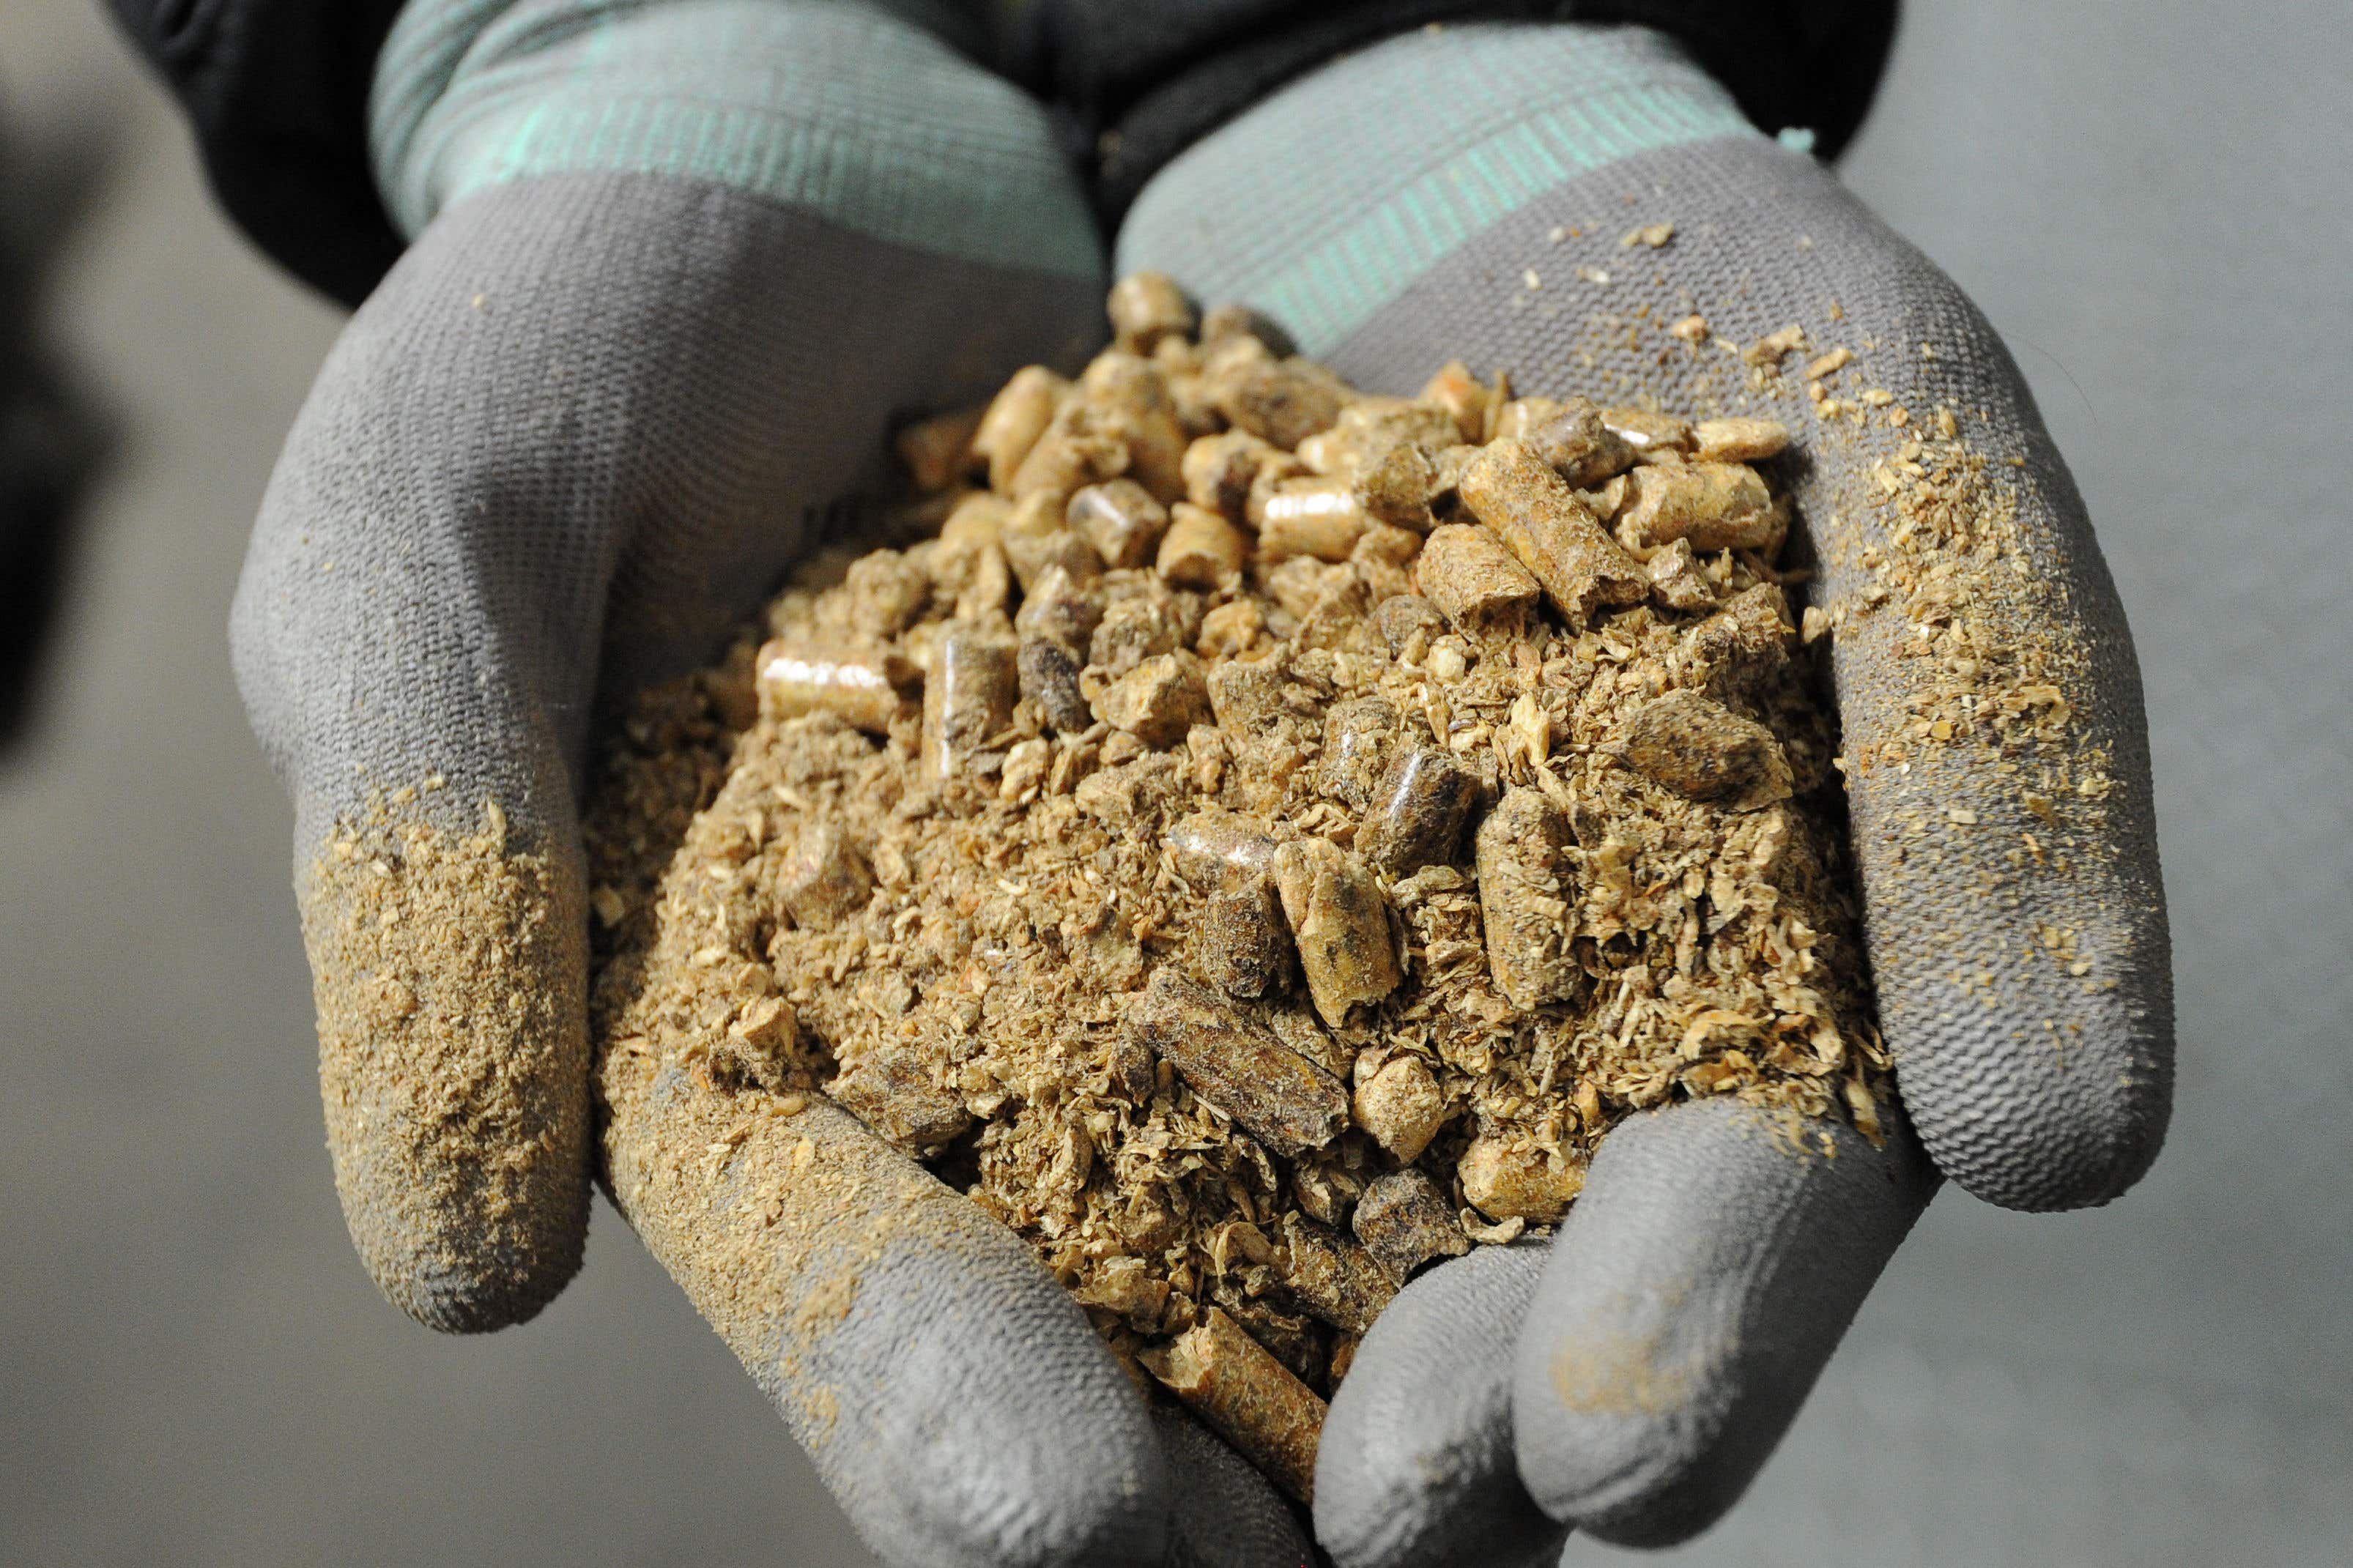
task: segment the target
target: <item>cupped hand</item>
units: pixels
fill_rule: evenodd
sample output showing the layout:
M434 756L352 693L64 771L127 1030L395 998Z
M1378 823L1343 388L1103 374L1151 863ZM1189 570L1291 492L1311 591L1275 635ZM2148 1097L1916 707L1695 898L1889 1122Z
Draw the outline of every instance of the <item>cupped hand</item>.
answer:
M1317 1468L1317 1536L1345 1568L1544 1559L1571 1525L1624 1544L1664 1544L1704 1529L1734 1502L1780 1437L1879 1271L1943 1177L1989 1203L2045 1211L2108 1202L2143 1173L2161 1144L2172 1085L2169 979L2139 681L2123 616L2081 500L2000 338L1956 287L1807 156L1756 135L1707 79L1653 35L1579 27L1458 27L1398 39L1324 68L1205 141L1148 187L1120 237L1119 267L1161 268L1205 297L1239 299L1295 326L1303 347L1370 392L1409 393L1446 359L1510 374L1514 390L1705 416L1763 415L1796 432L1778 466L1815 559L1809 636L1827 636L1878 1013L1903 1101L1875 1143L1845 1126L1807 1151L1732 1102L1683 1102L1635 1116L1605 1138L1583 1192L1549 1243L1482 1250L1416 1280L1371 1330L1333 1405Z
M479 44L477 87L450 93L397 164L431 197L411 248L351 322L299 416L268 492L233 613L236 663L253 724L296 805L296 877L316 989L330 1154L354 1246L384 1292L418 1321L451 1331L491 1331L538 1312L579 1266L594 1168L632 1226L771 1396L865 1539L893 1564L1258 1563L1303 1555L1300 1526L1254 1472L1186 1422L1152 1416L1081 1311L1015 1237L832 1106L779 1117L655 1054L617 1049L592 1065L587 1021L589 912L579 814L594 736L635 691L705 663L807 545L818 510L880 470L892 417L980 396L1025 362L1071 363L1103 335L1101 279L1089 221L1038 108L887 16L812 5L702 13L713 36L639 39L710 67L694 79L704 109L739 94L736 150L765 115L778 145L840 151L787 190L660 172L609 136L575 159L514 150L579 106L631 101L636 64L671 57L562 29ZM836 144L826 114L880 114L895 90L914 100ZM923 142L931 163L902 166L876 122ZM997 206L987 243L966 243L964 216Z

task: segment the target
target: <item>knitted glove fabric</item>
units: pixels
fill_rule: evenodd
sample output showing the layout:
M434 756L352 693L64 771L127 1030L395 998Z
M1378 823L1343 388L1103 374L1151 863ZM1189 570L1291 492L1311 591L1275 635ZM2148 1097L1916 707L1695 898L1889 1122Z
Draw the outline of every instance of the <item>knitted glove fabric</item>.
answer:
M1073 363L1102 335L1100 246L1039 107L884 11L838 4L425 4L406 10L382 57L375 116L380 185L413 242L336 345L289 438L256 529L231 629L253 724L296 804L295 868L317 991L329 1148L355 1247L390 1299L435 1328L480 1331L531 1317L580 1260L594 1150L619 1208L781 1409L863 1536L893 1564L1243 1563L1303 1533L1247 1467L1196 1433L1165 1438L1077 1308L1012 1235L833 1107L762 1120L745 1096L629 1050L601 1063L592 1114L579 795L596 725L634 691L707 661L806 546L817 512L879 469L892 417L979 397L1023 363Z
M1197 144L1142 193L1118 239L1119 268L1159 268L1207 300L1241 300L1290 326L1302 346L1368 390L1406 394L1454 355L1529 394L1579 394L1695 416L1753 412L1787 422L1798 441L1780 463L1818 558L1812 601L1825 612L1878 1010L1905 1105L1881 1149L1841 1132L1835 1157L1797 1152L1733 1105L1678 1104L1633 1119L1606 1139L1584 1193L1551 1244L1448 1265L1409 1287L1371 1332L1335 1402L1318 1467L1318 1537L1346 1565L1449 1563L1464 1532L1528 1545L1570 1523L1630 1544L1680 1540L1717 1518L1756 1472L1940 1173L1985 1200L2024 1210L2103 1204L2131 1185L2159 1148L2171 1099L2171 995L2138 676L2124 620L2083 506L2008 353L1961 292L1806 156L1746 128L1723 91L1662 37L1632 29L1468 26L1401 37L1335 61ZM1672 225L1657 248L1631 231Z

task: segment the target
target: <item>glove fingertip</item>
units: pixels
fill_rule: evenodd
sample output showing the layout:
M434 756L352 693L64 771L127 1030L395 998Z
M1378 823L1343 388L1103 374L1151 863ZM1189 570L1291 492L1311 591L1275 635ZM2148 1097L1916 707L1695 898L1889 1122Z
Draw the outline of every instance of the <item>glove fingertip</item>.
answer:
M1915 1129L1941 1172L1975 1197L2014 1211L2052 1212L2104 1205L2134 1186L2160 1153L2169 1126L2173 1080L2169 1026L2160 1029L2117 1008L2106 1016L2078 1004L2075 1030L2066 1041L1971 1037L1944 1023L1927 1048L1899 1049L1898 1069Z
M1374 1322L1333 1402L1317 1463L1315 1510L1319 1538L1341 1568L1439 1568L1462 1561L1501 1564L1555 1561L1567 1531L1536 1509L1521 1484L1513 1458L1511 1385L1514 1342L1546 1258L1542 1247L1526 1245L1478 1249L1417 1279Z
M530 1217L521 1227L478 1214L453 1215L447 1225L423 1230L405 1218L388 1220L364 1198L343 1197L346 1224L370 1277L388 1300L423 1326L451 1334L487 1333L531 1321L553 1300L577 1272L584 1258L588 1209L585 1180L576 1202L565 1201L571 1194L549 1194L533 1205Z
M1630 1120L1605 1138L1586 1188L1561 1227L1517 1349L1513 1405L1520 1478L1543 1510L1612 1544L1657 1547L1686 1540L1715 1523L1737 1500L1781 1437L1872 1284L1934 1191L1934 1179L1892 1107L1885 1146L1875 1149L1849 1129L1785 1123L1728 1100L1680 1103Z
M422 1324L448 1332L487 1332L531 1319L556 1296L581 1266L587 1227L590 1124L586 1001L586 942L577 868L565 858L513 848L504 814L488 805L476 824L387 817L332 828L299 881L318 1025L321 1092L337 1190L354 1247L385 1296Z

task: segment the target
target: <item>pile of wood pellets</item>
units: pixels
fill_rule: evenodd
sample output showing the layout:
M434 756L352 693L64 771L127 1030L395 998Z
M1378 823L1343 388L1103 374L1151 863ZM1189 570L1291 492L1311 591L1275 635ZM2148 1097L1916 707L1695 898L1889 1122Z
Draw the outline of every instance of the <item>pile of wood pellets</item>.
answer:
M1876 1136L1888 1062L1872 1028L1818 662L1792 629L1780 426L1521 396L1449 364L1412 398L1360 395L1238 309L1196 315L1167 279L1144 274L1112 291L1114 342L1075 379L1026 368L987 406L903 431L918 542L812 561L726 666L646 700L612 751L590 815L604 1046L625 1042L786 1111L828 1095L1028 1239L1145 1389L1173 1394L1295 1496L1307 1496L1324 1404L1373 1319L1415 1273L1474 1247L1544 1234L1576 1199L1596 1143L1626 1114L1680 1099L1728 1096L1767 1110L1796 1144L1833 1117Z

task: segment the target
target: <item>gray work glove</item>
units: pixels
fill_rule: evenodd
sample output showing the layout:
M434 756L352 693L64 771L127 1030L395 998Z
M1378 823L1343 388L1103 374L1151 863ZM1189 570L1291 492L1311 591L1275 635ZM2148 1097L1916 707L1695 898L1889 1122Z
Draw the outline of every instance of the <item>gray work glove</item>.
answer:
M1635 1117L1604 1139L1586 1187L1549 1245L1481 1251L1416 1281L1373 1328L1333 1405L1317 1468L1317 1536L1345 1568L1547 1560L1570 1525L1622 1544L1670 1543L1704 1529L1733 1503L1779 1437L1881 1268L1944 1175L1981 1199L2029 1211L2105 1204L2139 1177L2161 1144L2172 1084L2169 979L2139 680L2122 614L2079 499L2009 354L1961 292L1801 153L1757 135L1715 85L1655 34L1559 26L1450 27L1403 36L1323 68L1206 139L1155 177L1123 227L1118 269L1161 268L1205 299L1243 300L1290 326L1303 348L1368 390L1409 394L1445 359L1510 374L1515 391L1782 419L1798 439L1780 462L1820 557L1812 600L1826 614L1879 1015L1904 1103L1881 1148L1841 1130L1835 1158L1799 1152L1734 1104L1689 1101ZM1980 501L1940 508L1929 494L1952 452L1938 410L1985 467ZM1795 323L1803 342L1776 360L1774 334Z
M1100 245L1039 109L918 30L848 5L484 5L417 0L387 44L377 83L375 143L385 196L415 243L343 335L296 424L267 495L233 614L237 668L254 725L296 805L295 871L316 987L329 1146L352 1238L377 1284L418 1321L451 1331L488 1331L533 1316L579 1265L594 1145L621 1211L772 1397L862 1534L889 1563L914 1567L1299 1561L1303 1530L1247 1465L1179 1418L1155 1421L1077 1308L1016 1237L829 1105L786 1119L653 1057L617 1050L601 1067L592 1117L580 797L596 728L634 690L707 661L804 548L811 512L870 476L892 416L981 396L1024 362L1071 363L1103 335Z

